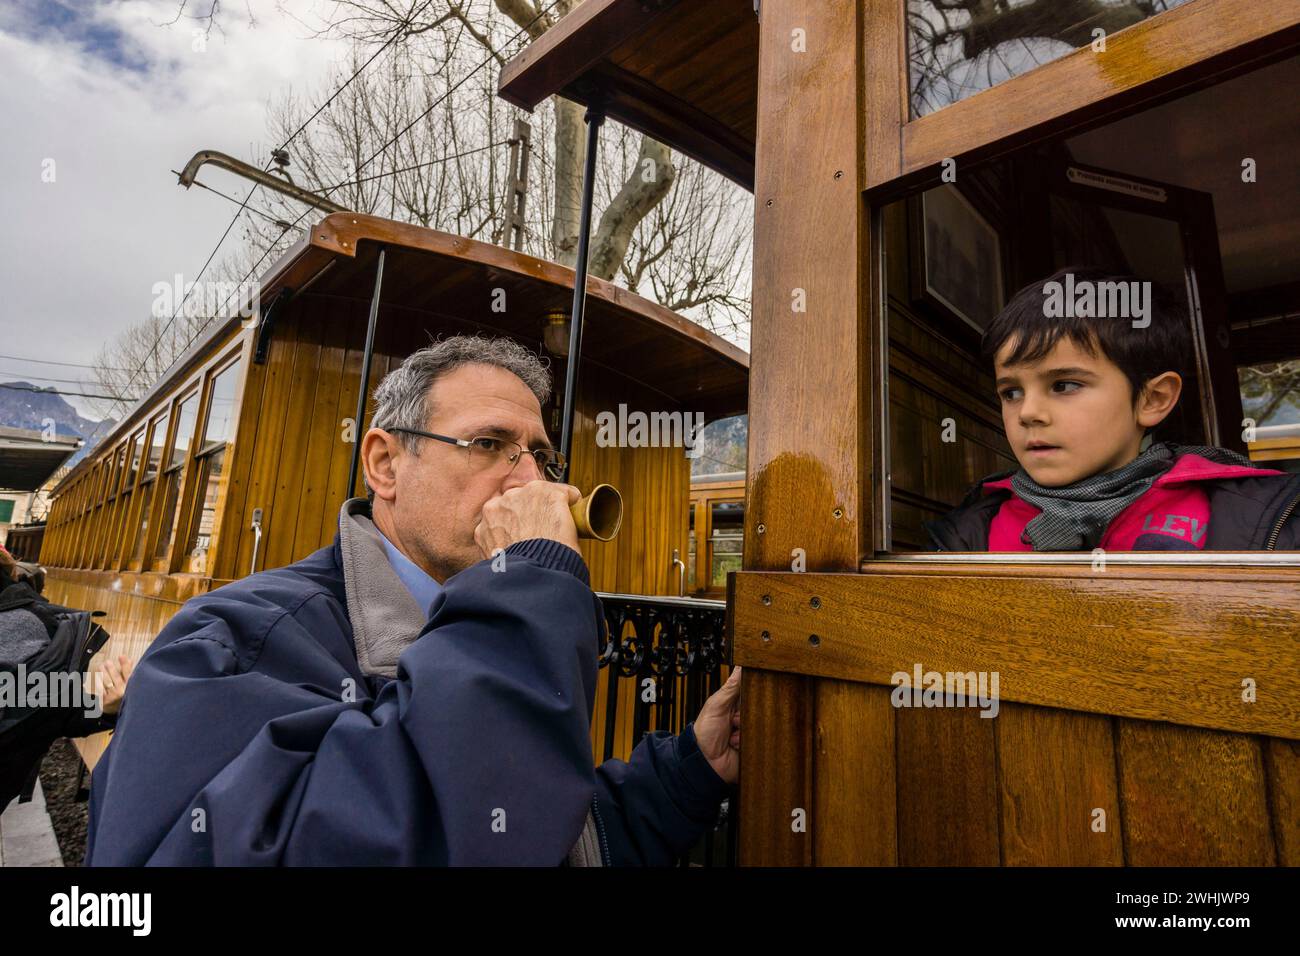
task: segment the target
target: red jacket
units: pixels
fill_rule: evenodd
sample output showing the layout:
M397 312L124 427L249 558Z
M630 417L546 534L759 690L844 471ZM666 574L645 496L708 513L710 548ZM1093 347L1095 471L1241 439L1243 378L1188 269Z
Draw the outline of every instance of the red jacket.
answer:
M1103 534L1098 546L1107 550L1125 551L1190 550L1291 550L1300 547L1300 476L1271 469L1219 464L1189 453L1179 456L1171 468L1155 480L1152 486L1114 519ZM1023 534L1027 523L1041 511L1017 496L1012 488L1010 472L983 480L951 514L925 525L939 551L1033 551Z

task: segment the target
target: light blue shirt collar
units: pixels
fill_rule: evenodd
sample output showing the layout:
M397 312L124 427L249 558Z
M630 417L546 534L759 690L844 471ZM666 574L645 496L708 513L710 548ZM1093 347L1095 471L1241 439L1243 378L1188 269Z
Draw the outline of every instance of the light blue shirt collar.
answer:
M442 591L442 587L437 580L432 577L402 553L381 531L380 536L393 569L426 615L430 613L433 603Z

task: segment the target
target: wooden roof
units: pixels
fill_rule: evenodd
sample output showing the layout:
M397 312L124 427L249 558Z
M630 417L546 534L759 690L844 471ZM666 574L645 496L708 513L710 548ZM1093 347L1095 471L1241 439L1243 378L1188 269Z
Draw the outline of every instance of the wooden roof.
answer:
M316 224L299 259L307 264L310 250L331 254L335 264L309 285L312 294L347 296L369 300L373 286L375 259L381 243L387 250L383 283L381 324L389 310L408 309L435 317L446 330L509 335L534 346L540 341L546 312L554 309L570 312L575 272L570 268L505 248L430 229L360 214L336 213ZM747 407L748 353L671 310L602 279L588 277L582 360L604 365L711 419L743 412ZM281 272L291 287L295 277L304 278L307 272L290 266ZM505 311L492 309L497 288L505 291Z
M334 213L322 219L261 278L260 303L265 308L282 288L368 302L372 294L379 246L387 249L379 324L390 321L394 311L410 310L425 329L435 317L438 331L509 335L534 346L541 340L545 312L555 308L570 312L575 273L572 269L501 247L434 230L358 213ZM672 311L604 280L589 276L582 348L584 361L605 365L709 420L745 412L748 398L748 353ZM144 418L159 397L177 386L241 321L236 313L218 324L188 349L100 442L97 449L64 477L55 493ZM506 311L492 311L495 289L506 291Z
M711 167L753 191L759 32L754 0L586 0L502 68L498 92L505 100L528 110L555 93L585 105L602 102L607 116L645 133Z

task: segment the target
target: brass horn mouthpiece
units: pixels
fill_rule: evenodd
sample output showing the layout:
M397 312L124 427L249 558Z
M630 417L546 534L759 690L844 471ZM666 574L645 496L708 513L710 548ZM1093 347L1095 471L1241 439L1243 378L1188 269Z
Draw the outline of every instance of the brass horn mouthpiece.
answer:
M570 507L577 527L578 537L606 541L613 539L621 526L622 512L622 501L620 493L611 484L600 484Z

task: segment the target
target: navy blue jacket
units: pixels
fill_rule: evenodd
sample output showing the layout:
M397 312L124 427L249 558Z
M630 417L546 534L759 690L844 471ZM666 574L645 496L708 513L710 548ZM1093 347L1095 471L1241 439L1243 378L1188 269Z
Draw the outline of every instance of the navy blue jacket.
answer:
M577 841L592 811L605 864L667 865L712 826L728 787L706 762L690 727L676 737L660 731L641 740L627 763L613 760L594 767L589 732L594 702L601 610L580 554L557 542L536 538L507 548L508 572L495 574L486 560L448 579L420 636L399 657L396 679L361 673L347 610L340 543L336 542L295 564L251 576L190 600L171 620L135 668L112 742L92 773L87 865L250 865L561 864Z

